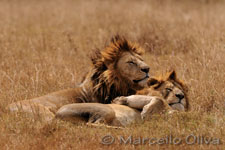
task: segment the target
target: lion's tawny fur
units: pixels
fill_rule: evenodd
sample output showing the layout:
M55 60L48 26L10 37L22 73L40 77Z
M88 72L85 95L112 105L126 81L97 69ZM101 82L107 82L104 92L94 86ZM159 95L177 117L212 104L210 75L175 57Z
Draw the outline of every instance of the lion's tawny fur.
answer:
M124 38L119 36L115 36L111 41L109 45L104 49L95 53L92 58L92 66L89 72L86 77L83 81L78 87L64 90L52 93L39 97L27 100L20 101L13 103L8 106L9 110L15 112L19 111L28 112L32 111L32 107L38 107L38 109L43 110L43 117L45 110L48 114L52 113L54 114L58 109L64 105L68 104L77 103L87 103L91 102L98 103L110 103L115 98L119 96L127 96L136 93L136 87L142 88L143 81L139 86L139 83L134 83L134 80L142 80L146 76L146 72L142 72L142 68L149 68L140 58L143 51L138 45L129 41ZM129 65L125 60L130 58L135 59L136 61L136 66L128 66L132 69L126 69L128 75L122 75L118 68L123 67L123 65ZM116 64L122 61L122 66ZM129 71L133 69L133 71L134 72ZM147 79L145 83L147 85ZM132 73L130 76L129 73Z
M180 111L187 111L189 106L187 93L187 89L184 83L176 77L176 72L172 71L167 73L166 75L161 75L155 78L151 78L149 81L149 87L144 89L137 92L137 95L131 95L126 97L124 96L118 97L113 100L113 104L95 104L91 103L85 104L72 104L64 106L58 111L56 117L65 120L70 119L68 120L73 120L77 121L76 117L77 118L83 117L86 118L86 122L93 123L104 123L109 125L118 126L125 126L131 123L136 121L140 122L141 119L145 119L147 117L151 117L155 113L159 113L167 111L170 113ZM172 91L170 96L165 97L163 93L168 87L173 87ZM176 94L183 94L184 96L180 102L177 98ZM85 116L82 114L89 114ZM95 109L98 108L98 111Z

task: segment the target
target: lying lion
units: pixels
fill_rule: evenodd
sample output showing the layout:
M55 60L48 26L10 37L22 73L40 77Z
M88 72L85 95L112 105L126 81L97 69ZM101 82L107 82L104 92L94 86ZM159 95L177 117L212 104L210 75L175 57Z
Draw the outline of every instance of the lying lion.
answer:
M45 121L52 120L59 108L67 104L78 103L102 103L106 104L111 103L112 100L119 96L127 96L135 94L137 90L143 89L147 85L147 81L149 77L149 67L143 60L141 56L143 54L143 50L136 44L129 41L119 36L115 36L117 37L112 38L111 42L104 50L100 52L96 52L96 55L92 57L92 67L82 84L76 88L68 89L56 92L43 96L27 100L20 101L10 104L7 108L12 112L17 112L21 111L33 115L37 116L37 115Z
M90 123L102 123L113 126L124 126L128 125L133 122L138 121L147 117L151 117L151 115L155 113L159 113L165 111L171 111L175 110L180 111L187 111L189 107L189 104L187 96L187 89L185 85L176 77L175 71L172 71L163 76L156 78L151 78L148 82L149 87L144 89L137 92L137 95L133 95L125 97L123 96L117 98L111 102L115 104L84 103L86 104L72 104L66 105L62 107L58 110L56 114L56 118L59 118L64 120L68 120L74 122L78 122L82 121Z

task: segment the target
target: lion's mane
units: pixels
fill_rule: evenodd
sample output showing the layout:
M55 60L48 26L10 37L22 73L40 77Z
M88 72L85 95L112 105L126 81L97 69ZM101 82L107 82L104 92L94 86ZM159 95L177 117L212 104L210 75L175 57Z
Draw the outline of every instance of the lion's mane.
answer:
M141 55L145 52L140 48L138 44L130 42L124 38L117 35L111 39L111 43L102 51L97 50L91 57L92 62L93 66L93 72L92 70L91 80L93 88L93 93L96 97L96 98L100 100L100 103L111 103L112 100L118 96L126 96L137 93L132 88L131 90L131 85L130 81L127 80L120 76L120 72L116 71L116 67L117 63L120 58L121 54L124 52L128 52L135 53L139 55Z

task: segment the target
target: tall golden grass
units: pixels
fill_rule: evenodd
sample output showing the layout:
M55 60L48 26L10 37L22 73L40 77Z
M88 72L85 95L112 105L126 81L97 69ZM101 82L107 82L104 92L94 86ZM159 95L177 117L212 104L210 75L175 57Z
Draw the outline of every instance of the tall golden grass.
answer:
M107 1L99 0L24 0L0 0L0 7L0 134L0 149L92 149L196 149L224 149L225 137L225 21L225 1L221 0L160 0L156 1L152 0L111 0ZM43 122L37 119L33 120L23 114L11 115L4 108L10 103L43 95L47 93L76 86L89 69L90 62L87 56L94 49L104 47L114 34L121 34L133 41L140 43L146 50L145 59L151 68L150 75L156 75L172 68L176 69L179 77L187 83L190 89L189 93L191 108L190 112L171 116L166 115L154 117L142 124L135 124L123 130L90 127L83 125L76 125L64 122L55 122L42 128ZM117 141L111 145L105 145L101 143L102 137L108 134L113 135L116 139L121 136L127 137L131 135L135 138L165 137L170 135L184 139L191 134L198 136L220 138L220 145L206 144L197 144L189 145L183 142L179 145L169 144L158 145L138 144L121 144Z

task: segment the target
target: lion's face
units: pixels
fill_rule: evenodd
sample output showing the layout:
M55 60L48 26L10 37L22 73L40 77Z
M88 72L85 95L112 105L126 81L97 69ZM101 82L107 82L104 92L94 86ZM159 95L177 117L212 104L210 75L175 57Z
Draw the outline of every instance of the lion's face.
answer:
M129 81L135 90L138 90L143 88L147 83L149 76L149 66L145 63L140 55L134 53L128 52L124 52L121 56L117 63L116 69L117 69L123 79L125 79Z
M168 103L173 109L183 111L185 110L185 106L187 105L186 102L186 98L184 92L182 88L179 84L175 83L174 83L171 81L165 81L161 87L159 89L165 99Z
M168 103L173 109L181 111L184 111L188 109L188 105L189 105L187 96L185 95L187 94L186 91L182 85L178 80L174 71L172 72L171 72L166 80L161 80L155 79L153 78L148 81L148 84L156 90L156 92L159 92L160 94Z

